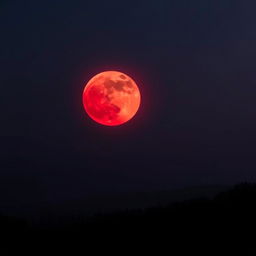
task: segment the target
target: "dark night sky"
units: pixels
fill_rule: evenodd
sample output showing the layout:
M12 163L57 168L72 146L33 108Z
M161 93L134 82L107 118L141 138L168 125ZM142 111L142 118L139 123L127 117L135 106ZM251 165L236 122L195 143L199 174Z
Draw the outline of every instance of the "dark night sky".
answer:
M0 22L1 146L0 198L3 206L17 205L42 200L56 202L75 199L94 194L119 193L126 191L143 191L209 184L232 184L244 181L255 181L256 109L256 21L254 1L222 0L179 0L137 1L27 0L19 1L0 1ZM133 77L140 87L142 95L142 106L134 119L121 127L106 127L96 124L87 117L83 109L81 98L84 85L95 73L114 69L122 71Z

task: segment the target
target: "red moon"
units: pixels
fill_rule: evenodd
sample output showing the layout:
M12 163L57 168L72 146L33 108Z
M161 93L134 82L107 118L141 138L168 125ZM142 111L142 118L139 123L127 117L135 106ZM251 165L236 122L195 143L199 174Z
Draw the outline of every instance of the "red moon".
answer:
M117 71L105 71L94 76L86 85L83 92L83 103L85 110L90 117L95 121L103 125L110 126L115 126L123 124L130 120L135 115L139 108L141 99L140 92L138 87L132 78L125 74Z

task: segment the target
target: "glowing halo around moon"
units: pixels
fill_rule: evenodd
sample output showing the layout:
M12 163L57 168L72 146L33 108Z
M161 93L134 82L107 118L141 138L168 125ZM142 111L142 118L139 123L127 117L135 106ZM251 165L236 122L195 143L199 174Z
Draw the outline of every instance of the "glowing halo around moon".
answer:
M132 78L125 74L121 72L115 71L106 71L96 75L89 80L84 89L83 94L83 102L84 108L88 115L95 121L103 125L110 126L115 126L123 124L132 119L138 110L140 105L141 99L140 91L138 87Z

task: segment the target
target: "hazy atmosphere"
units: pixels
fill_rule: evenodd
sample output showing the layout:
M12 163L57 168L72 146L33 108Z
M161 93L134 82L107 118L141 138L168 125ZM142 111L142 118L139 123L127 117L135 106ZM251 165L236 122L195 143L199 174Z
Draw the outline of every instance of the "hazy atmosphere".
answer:
M65 0L23 1L10 0L0 2L0 23L1 39L0 43L1 125L1 144L0 199L3 211L23 211L25 206L35 207L38 203L55 204L97 196L114 195L126 193L158 191L197 186L218 185L231 185L246 181L255 181L256 105L255 97L256 89L255 67L256 63L256 18L255 13L256 3L243 1L212 0L208 1L199 0L193 1L178 0L168 1L69 1ZM104 70L118 70L131 76L139 86L141 94L141 106L135 117L124 125L113 127L102 126L92 121L85 113L82 103L82 93L85 85L91 77Z

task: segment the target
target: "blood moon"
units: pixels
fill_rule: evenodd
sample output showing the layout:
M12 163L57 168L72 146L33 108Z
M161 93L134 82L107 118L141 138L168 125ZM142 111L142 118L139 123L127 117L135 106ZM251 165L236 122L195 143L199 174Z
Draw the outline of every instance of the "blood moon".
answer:
M135 115L139 108L141 99L140 92L138 87L132 78L125 74L117 71L106 71L98 74L89 80L84 89L83 94L83 103L85 110L90 117L95 121L103 125L111 126L115 126L123 124L130 120Z

